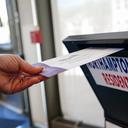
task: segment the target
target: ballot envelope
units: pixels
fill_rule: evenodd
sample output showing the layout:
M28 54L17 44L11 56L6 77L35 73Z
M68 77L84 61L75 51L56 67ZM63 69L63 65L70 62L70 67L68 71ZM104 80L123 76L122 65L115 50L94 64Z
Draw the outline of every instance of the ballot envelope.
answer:
M114 32L112 33L95 34L85 35L80 35L70 36L64 39L63 43L64 43L70 53L73 52L83 49L90 48L102 48L100 49L109 48L122 48L122 50L117 52L88 63L84 65L81 66L81 68L90 85L98 99L102 107L103 107L105 120L115 124L124 128L128 128L128 32ZM97 53L93 53L91 54L95 54Z

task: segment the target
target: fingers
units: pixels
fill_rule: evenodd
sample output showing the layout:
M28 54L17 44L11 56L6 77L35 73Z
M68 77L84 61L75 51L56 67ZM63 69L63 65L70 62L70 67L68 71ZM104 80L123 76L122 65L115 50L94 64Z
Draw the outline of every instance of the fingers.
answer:
M43 69L43 67L33 67L33 66L22 59L21 58L17 61L19 61L20 70L23 72L27 73L32 75L40 73Z
M10 94L14 93L19 92L29 87L42 81L47 79L47 78L39 75L34 77L29 78L31 77L23 79L19 84L13 86L10 92L12 93Z
M27 85L28 87L34 84L36 84L47 79L46 77L38 75L39 76L36 76L30 79L29 80L27 83Z

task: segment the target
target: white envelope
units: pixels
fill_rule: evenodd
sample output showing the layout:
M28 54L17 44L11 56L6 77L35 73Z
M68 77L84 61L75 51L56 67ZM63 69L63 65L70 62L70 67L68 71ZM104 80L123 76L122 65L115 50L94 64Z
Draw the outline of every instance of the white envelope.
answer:
M88 48L81 50L71 53L70 53L67 55L54 58L50 59L47 60L33 65L36 66L40 66L44 67L43 71L42 71L41 75L48 77L50 77L62 72L63 72L72 68L86 64L92 61L94 61L98 59L106 56L117 52L122 50L124 49L114 48Z

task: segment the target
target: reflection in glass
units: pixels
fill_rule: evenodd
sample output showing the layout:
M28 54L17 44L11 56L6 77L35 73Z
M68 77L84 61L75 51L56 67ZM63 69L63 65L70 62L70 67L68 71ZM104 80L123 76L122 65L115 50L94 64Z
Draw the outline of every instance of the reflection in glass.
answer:
M1 21L0 34L0 44L7 44L11 42L10 39L10 33L8 19L7 11L6 6L6 1L4 0L0 0L0 21L1 19L0 23ZM6 46L7 48L7 45Z

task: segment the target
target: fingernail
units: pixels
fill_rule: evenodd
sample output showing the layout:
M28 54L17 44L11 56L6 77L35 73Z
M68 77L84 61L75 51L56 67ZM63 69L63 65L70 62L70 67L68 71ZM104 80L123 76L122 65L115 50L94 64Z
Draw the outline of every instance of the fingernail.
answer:
M39 66L38 67L34 67L40 69L41 70L45 69L44 68Z

